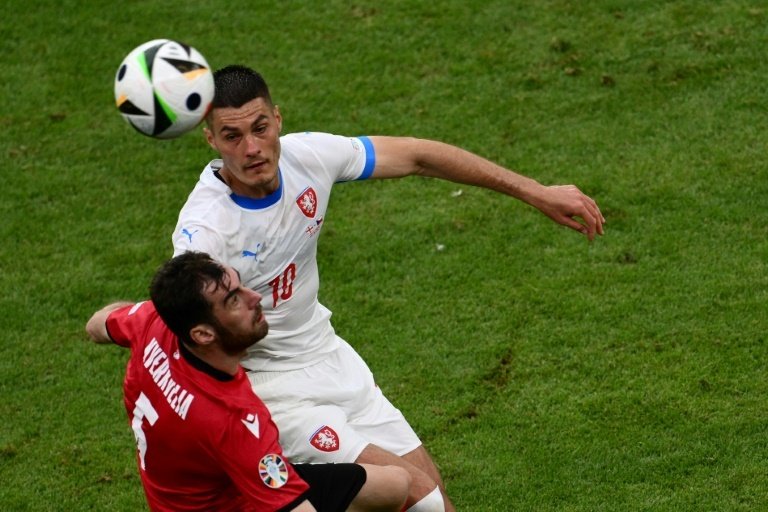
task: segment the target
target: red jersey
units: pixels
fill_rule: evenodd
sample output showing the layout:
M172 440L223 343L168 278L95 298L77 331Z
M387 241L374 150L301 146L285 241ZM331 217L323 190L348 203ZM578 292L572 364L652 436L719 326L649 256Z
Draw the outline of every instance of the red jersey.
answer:
M137 444L140 473L149 506L154 511L270 511L301 502L308 487L285 458L278 443L278 431L265 405L253 392L243 369L233 376L215 369L192 354L164 324L150 301L114 310L105 322L113 342L132 350L124 382L124 401Z

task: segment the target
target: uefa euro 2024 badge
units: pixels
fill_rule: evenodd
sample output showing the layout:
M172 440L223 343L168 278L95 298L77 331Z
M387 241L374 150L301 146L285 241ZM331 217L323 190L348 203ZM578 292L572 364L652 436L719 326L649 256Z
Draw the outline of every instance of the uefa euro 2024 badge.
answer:
M275 489L283 486L288 480L288 470L286 465L282 458L276 454L268 454L262 458L259 464L259 474L263 482L269 487Z

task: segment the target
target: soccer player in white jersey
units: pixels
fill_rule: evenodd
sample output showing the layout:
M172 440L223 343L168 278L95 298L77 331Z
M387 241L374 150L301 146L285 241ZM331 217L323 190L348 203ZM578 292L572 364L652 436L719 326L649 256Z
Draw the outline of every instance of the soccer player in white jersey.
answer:
M338 182L415 175L433 177L495 190L530 204L555 221L580 232L590 240L603 232L604 219L596 203L574 186L546 186L461 149L440 142L401 137L346 137L321 133L281 134L282 118L261 75L244 66L230 66L215 72L215 96L205 132L208 143L221 157L207 164L181 212L173 236L175 255L190 250L203 251L238 270L244 284L263 296L264 313L271 327L268 337L252 348L243 363L255 392L264 400L280 430L280 441L287 456L296 461L395 464L407 468L413 479L406 506L410 512L454 510L435 464L403 416L382 394L366 364L348 344L334 333L329 312L317 299L319 279L316 257L317 242L324 225L332 185Z

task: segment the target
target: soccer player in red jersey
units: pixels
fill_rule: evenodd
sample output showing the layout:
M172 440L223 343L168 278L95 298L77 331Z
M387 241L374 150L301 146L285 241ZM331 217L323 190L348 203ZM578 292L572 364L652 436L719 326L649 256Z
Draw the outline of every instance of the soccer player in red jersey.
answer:
M237 271L212 260L206 253L189 252L171 259L157 271L150 288L151 301L135 303L113 303L94 313L85 328L92 339L99 343L113 342L131 350L124 382L124 401L137 445L137 460L148 504L153 511L285 511L401 510L406 498L411 476L400 467L351 464L291 464L283 454L278 441L278 431L264 403L254 393L239 361L246 349L263 338L269 330L260 306L261 295L242 285Z

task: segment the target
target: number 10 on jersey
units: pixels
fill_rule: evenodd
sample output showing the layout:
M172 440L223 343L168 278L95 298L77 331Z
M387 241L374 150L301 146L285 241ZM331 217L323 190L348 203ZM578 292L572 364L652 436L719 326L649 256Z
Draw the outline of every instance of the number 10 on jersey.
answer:
M282 273L277 276L268 283L272 287L273 308L276 308L280 300L284 301L289 299L292 295L293 291L293 283L296 277L296 265L292 263L286 267Z

